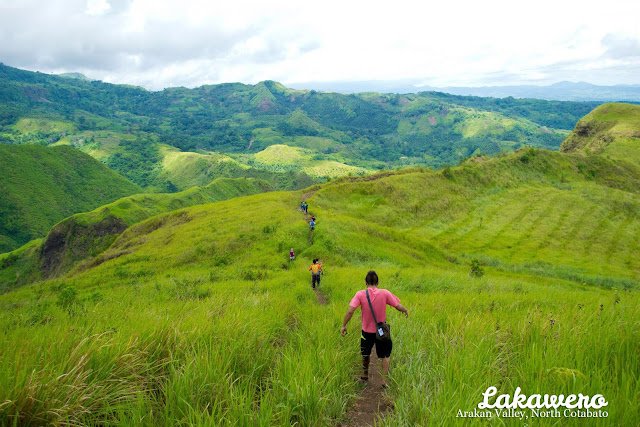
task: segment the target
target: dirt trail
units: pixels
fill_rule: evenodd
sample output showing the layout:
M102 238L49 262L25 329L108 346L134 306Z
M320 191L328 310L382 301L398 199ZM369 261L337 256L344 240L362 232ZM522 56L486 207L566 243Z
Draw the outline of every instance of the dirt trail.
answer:
M382 378L380 373L381 365L381 360L375 355L375 347L371 355L371 360L369 368L369 380L363 387L352 406L346 414L346 422L339 424L339 427L357 427L374 426L376 420L384 416L386 412L393 410L393 403L385 394L385 389L382 388ZM316 287L314 290L319 305L328 305L328 299L324 293ZM302 195L302 200L306 200L313 196L317 190L312 190ZM309 230L308 241L309 245L313 243L313 232ZM305 215L305 222L309 216Z
M316 189L317 190L312 190L308 192L303 194L302 196L302 200L305 201L314 195L318 190Z
M377 419L383 417L385 413L393 409L393 404L389 398L385 395L385 389L382 388L382 379L379 370L381 367L381 361L376 357L375 348L372 352L369 370L369 380L357 397L353 405L346 415L346 421L338 426L343 427L351 427L374 426Z
M317 302L321 305L327 305L328 303L328 299L324 293L317 288L315 288L314 291L316 295L317 299Z

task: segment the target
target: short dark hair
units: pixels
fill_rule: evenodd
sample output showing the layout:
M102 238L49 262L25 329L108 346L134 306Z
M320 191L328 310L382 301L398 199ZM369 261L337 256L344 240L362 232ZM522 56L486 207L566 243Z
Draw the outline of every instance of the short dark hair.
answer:
M374 271L372 270L368 272L365 279L367 285L377 285L379 280L378 277L377 273Z

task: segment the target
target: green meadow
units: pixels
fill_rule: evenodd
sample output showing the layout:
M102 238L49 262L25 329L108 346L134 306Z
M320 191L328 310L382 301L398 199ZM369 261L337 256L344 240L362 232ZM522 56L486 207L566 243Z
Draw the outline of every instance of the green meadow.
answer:
M390 387L386 394L395 407L377 422L384 426L447 425L487 425L487 420L457 418L458 410L473 411L490 385L509 395L519 386L525 394L602 394L608 402L606 418L529 419L530 425L637 425L640 419L640 262L638 258L640 222L640 175L635 165L598 152L525 149L495 157L473 157L461 165L436 171L415 168L358 177L346 177L299 191L268 192L191 206L130 220L103 252L59 275L14 289L0 298L0 424L13 425L280 425L321 426L342 424L360 390L359 317L352 319L346 338L338 332L350 298L363 286L367 270L376 269L383 287L393 290L410 312L408 320L394 311L388 314L394 337ZM321 257L326 269L320 288L326 304L311 289L307 268L312 258ZM27 247L0 257L0 261L41 263L40 252ZM297 205L305 197L319 221L312 235ZM126 203L119 202L120 218L133 218ZM491 424L524 425L522 420L502 418ZM295 248L298 259L289 263L288 248Z
M14 145L0 144L0 170L2 176L0 180L0 252L7 252L23 245L33 239L43 236L57 222L75 213L93 209L122 197L142 191L139 187L89 156L69 147L45 147L30 145Z

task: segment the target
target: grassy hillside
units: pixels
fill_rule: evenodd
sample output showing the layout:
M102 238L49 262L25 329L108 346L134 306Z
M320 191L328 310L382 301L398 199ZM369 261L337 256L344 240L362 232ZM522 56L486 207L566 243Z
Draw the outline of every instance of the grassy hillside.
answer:
M637 166L640 165L640 105L617 103L608 103L597 108L578 122L575 129L562 145L561 150L567 152L574 152L597 153L616 160L629 162Z
M89 210L124 196L140 191L138 187L90 157L69 147L59 147L51 148L36 146L21 146L0 144L0 169L3 175L0 184L0 252L9 251L35 238L44 236L55 223L74 213ZM22 125L27 128L32 125L22 121Z
M83 261L88 261L80 268L85 268L102 263L106 258L98 256L107 249L120 234L130 226L153 216L185 207L268 191L272 189L266 182L248 178L229 179L220 177L204 187L194 187L178 193L160 194L138 194L122 198L89 212L76 214L57 223L47 234L45 238L30 243L0 258L0 292L8 290L14 286L65 273Z
M343 421L360 388L353 378L359 373L358 318L353 320L344 339L337 332L351 295L361 288L367 269L377 269L383 285L398 295L411 312L408 319L389 313L395 341L390 396L395 407L381 425L484 425L486 421L455 418L458 409L472 411L489 385L511 394L518 385L526 393L602 394L608 399L608 418L587 420L590 425L636 425L640 419L640 284L637 235L640 230L640 175L632 165L598 156L527 149L494 158L477 157L460 166L436 172L414 169L374 176L345 178L300 192L271 192L176 210L135 223L119 235L106 251L71 274L0 295L0 346L18 350L0 354L0 421L22 423L63 422L89 424L335 425ZM321 257L327 269L320 290L328 303L323 305L310 289L307 265L313 257ZM295 208L305 196L319 223L311 236L302 214ZM585 419L561 418L562 425L583 425ZM294 247L299 259L288 262L288 248ZM556 425L558 419L541 419L535 424ZM470 275L473 258L481 262Z
M312 150L280 144L274 144L255 154L251 163L258 165L258 168L280 172L291 171L299 171L316 178L326 177L331 178L339 177L349 175L362 175L371 172L363 168L348 165L335 161L318 158Z
M338 162L339 171L333 174L329 170L320 174L308 167L299 167L282 158L282 164L276 162L264 163L256 159L260 153L253 155L230 155L214 152L184 152L168 146L160 147L163 156L161 178L177 189L187 189L195 185L200 186L205 185L220 177L231 178L252 178L267 182L272 187L278 189L297 189L306 187L320 180L332 177L337 174L341 176L353 173L361 174L367 171L361 168L351 167ZM287 149L295 150L294 146ZM326 161L317 163L332 163ZM310 158L306 163L311 163Z
M358 220L375 229L381 226L390 233L430 243L451 256L451 261L467 263L475 257L485 264L509 271L525 271L537 274L572 279L591 284L631 286L640 276L640 264L634 255L638 242L633 237L639 230L640 205L638 200L640 178L635 169L596 157L566 156L551 152L527 149L505 157L478 159L463 166L431 174L420 173L391 176L374 184L369 181L347 182L324 188L316 196L318 208L331 209L331 220ZM594 254L602 254L602 263L593 263Z
M399 95L370 93L351 95L289 89L278 83L267 81L254 85L232 84L210 85L193 89L172 88L153 93L140 88L29 72L0 65L0 143L69 144L90 154L139 185L151 190L172 191L205 184L218 177L251 177L270 180L271 184L289 189L298 188L301 181L323 181L331 177L353 174L363 169L381 169L412 165L436 167L455 164L473 154L494 154L530 146L556 149L576 122L597 104L591 103L461 97L432 92ZM290 178L287 163L261 163L259 154L273 145L303 148L314 162L301 177ZM197 155L165 156L167 147ZM232 156L240 165L219 162L211 157Z

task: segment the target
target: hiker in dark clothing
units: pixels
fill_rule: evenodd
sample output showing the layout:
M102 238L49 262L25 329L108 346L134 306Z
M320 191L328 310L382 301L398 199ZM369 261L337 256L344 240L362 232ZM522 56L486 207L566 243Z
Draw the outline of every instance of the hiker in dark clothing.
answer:
M309 223L310 230L313 231L314 231L315 227L316 224L314 220L312 219Z
M358 291L350 301L348 310L344 318L341 333L344 337L347 332L347 325L356 309L361 306L362 330L360 344L360 348L363 361L363 373L362 380L367 381L369 376L368 371L371 352L375 343L376 354L382 361L383 381L382 386L386 387L392 348L392 342L389 336L387 340L382 340L377 336L379 325L386 321L386 306L390 305L408 317L408 310L401 304L399 299L388 290L378 288L378 277L375 271L369 271L365 277L366 289Z

